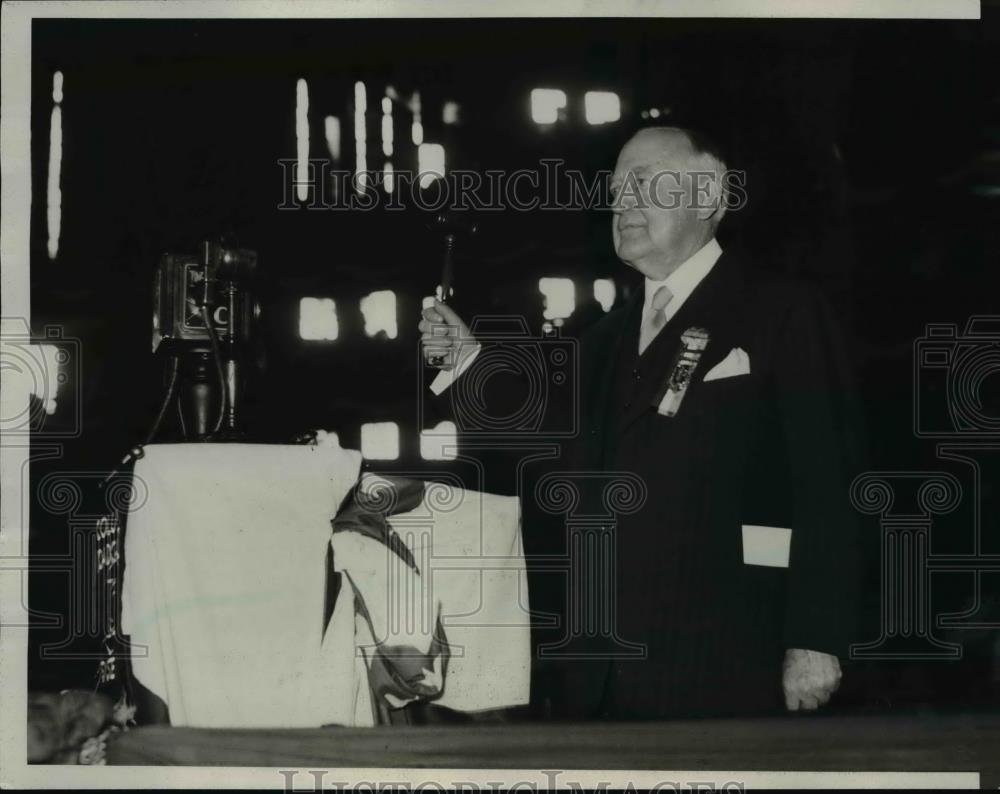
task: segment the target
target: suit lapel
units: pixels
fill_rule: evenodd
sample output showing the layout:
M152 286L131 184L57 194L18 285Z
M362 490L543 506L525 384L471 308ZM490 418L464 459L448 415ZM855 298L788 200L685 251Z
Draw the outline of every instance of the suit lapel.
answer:
M726 329L740 302L743 280L742 266L734 255L724 253L715 265L653 341L640 358L640 364L644 372L648 372L643 388L617 424L620 433L645 413L655 410L654 397L662 397L673 364L681 348L681 336L689 327L700 327L708 330L710 339L692 379L697 383L707 370L706 362L716 356L722 343L720 338L728 335ZM685 400L689 400L691 395L685 395Z
M607 433L616 429L608 421L612 391L617 365L626 350L626 344L637 344L637 331L630 333L632 327L638 328L637 318L643 305L643 289L637 288L617 316L609 316L607 324L595 339L592 354L594 362L592 383L588 397L589 410L586 417L585 432L589 430L593 446L589 448L590 465L599 466L603 455Z

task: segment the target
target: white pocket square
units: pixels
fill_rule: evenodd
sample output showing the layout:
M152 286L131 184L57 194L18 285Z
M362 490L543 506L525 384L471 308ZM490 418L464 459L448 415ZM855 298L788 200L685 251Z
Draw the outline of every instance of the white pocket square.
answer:
M788 568L792 536L792 529L788 528L753 525L742 525L743 564L769 567Z
M707 372L703 379L705 382L735 376L750 374L750 361L746 352L741 347L732 349L725 359L720 362Z

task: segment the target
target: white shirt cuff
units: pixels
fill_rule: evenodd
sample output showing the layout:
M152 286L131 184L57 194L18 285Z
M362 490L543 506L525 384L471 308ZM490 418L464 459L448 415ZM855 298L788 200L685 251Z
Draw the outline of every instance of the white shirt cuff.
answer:
M480 343L462 345L459 350L457 366L450 370L440 370L430 385L430 389L434 395L439 395L447 389L473 362L481 350Z

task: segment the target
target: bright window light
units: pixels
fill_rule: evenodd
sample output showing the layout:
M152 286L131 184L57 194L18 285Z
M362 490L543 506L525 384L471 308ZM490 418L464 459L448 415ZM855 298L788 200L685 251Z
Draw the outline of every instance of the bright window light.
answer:
M363 114L367 111L367 92L365 84L361 81L356 81L354 88L354 100L355 112Z
M355 166L358 177L358 191L363 191L367 185L367 135L366 126L367 94L365 84L359 80L355 83L354 98L354 124L355 140L356 162Z
M57 70L53 75L53 86L52 97L54 104L50 121L50 143L46 199L47 207L47 229L48 235L47 248L50 259L55 259L58 254L59 242L61 231L61 180L62 134L61 103L63 99L63 73Z
M387 161L384 166L383 173L383 187L387 194L392 194L394 190L394 169L392 163Z
M296 85L296 131L297 153L296 186L297 197L300 202L305 202L308 198L310 181L308 172L309 164L309 131L308 116L309 102L307 81L300 78Z
M614 282L609 279L595 279L593 287L594 297L596 301L600 303L604 312L609 312L614 304L616 293L616 288Z
M50 142L47 189L47 217L48 235L47 248L50 259L55 259L58 253L61 230L61 174L62 140L61 106L55 105L52 110L50 125Z
M367 161L364 153L360 153L357 157L356 170L358 191L362 192L367 188L369 180L367 170Z
M339 117L331 116L326 116L324 120L324 128L327 145L333 162L339 162L341 154L341 129Z
M399 456L399 428L395 422L383 422L379 423L366 423L361 426L361 451L364 458L371 460L396 460Z
M442 120L445 125L454 125L459 123L459 117L460 107L458 103L453 101L446 101L443 106L442 115Z
M457 458L457 430L455 424L449 421L443 421L434 427L421 431L420 438L420 455L425 460L453 460Z
M441 144L429 143L423 143L418 146L418 170L421 175L420 182L420 188L426 188L438 178L443 178L445 174L445 153L444 148Z
M552 124L558 121L560 115L559 111L565 109L567 105L567 98L565 92L559 89L541 88L536 88L531 90L531 113L533 121L538 124Z
M398 333L397 320L396 294L393 290L374 291L360 300L360 309L365 319L365 333L372 338L382 331L390 339L395 339Z
M603 91L590 91L585 93L584 99L585 115L588 124L595 125L618 121L621 115L620 99L616 93Z
M299 335L302 340L319 340L332 341L337 339L339 335L339 323L334 300L327 298L304 297L300 300L299 321Z
M419 91L415 91L412 95L408 106L412 114L411 138L414 145L418 146L424 142L423 136L422 115L421 117L422 110L421 99Z
M392 113L392 100L387 96L382 98L382 110L383 112L381 129L383 153L386 157L391 157L393 153L394 135Z
M391 116L382 116L382 144L383 154L387 157L393 156L393 125Z
M68 362L68 355L55 345L45 344L36 345L32 343L31 348L41 356L30 355L27 360L32 366L25 368L14 367L7 373L14 377L21 376L28 388L42 403L47 415L53 415L57 407L56 402L60 386L67 383L68 377L60 365Z
M540 278L539 283L539 290L545 298L545 305L543 316L546 320L563 319L571 316L575 308L575 286L573 280L566 278Z

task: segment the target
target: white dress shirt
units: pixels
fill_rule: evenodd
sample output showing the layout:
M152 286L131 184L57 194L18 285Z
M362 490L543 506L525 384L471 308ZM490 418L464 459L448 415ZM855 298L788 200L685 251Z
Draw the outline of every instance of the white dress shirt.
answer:
M679 266L664 280L645 279L645 289L642 321L644 325L652 311L652 301L657 289L666 285L673 297L663 310L665 318L663 326L674 316L701 281L706 277L722 254L722 249L714 237L687 260Z

